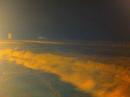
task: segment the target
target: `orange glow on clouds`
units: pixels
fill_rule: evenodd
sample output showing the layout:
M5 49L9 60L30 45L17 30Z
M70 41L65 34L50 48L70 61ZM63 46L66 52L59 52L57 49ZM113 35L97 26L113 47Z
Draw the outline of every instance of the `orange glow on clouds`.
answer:
M70 83L75 86L80 90L86 92L90 93L94 96L92 97L130 97L130 75L129 68L126 66L122 65L122 63L125 64L130 64L129 58L127 57L122 58L108 59L108 60L101 63L96 60L95 61L88 57L86 57L83 59L77 57L73 57L57 54L45 53L39 54L27 51L20 51L11 49L7 49L5 50L1 50L0 53L0 59L3 60L7 60L10 62L14 62L20 65L22 65L28 68L39 70L43 70L41 71L52 73L58 75L61 80L65 82ZM112 62L107 62L107 61L111 61Z

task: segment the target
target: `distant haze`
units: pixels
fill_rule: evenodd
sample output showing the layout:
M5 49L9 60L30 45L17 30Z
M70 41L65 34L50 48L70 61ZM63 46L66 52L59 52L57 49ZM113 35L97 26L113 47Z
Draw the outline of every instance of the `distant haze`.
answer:
M130 29L129 25L130 21L129 7L130 3L128 0L99 0L94 2L90 0L89 1L83 0L0 0L0 32L0 38L2 39L6 39L7 37L7 33L9 32L13 32L14 34L14 38L17 39L37 39L37 37L44 37L49 39L70 40L129 40L130 36Z

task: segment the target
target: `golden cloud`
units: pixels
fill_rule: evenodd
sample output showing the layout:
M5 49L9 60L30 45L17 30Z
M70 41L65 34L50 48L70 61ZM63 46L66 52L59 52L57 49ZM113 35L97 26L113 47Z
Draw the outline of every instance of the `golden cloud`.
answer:
M22 65L28 68L40 70L58 75L61 80L65 82L70 83L75 86L78 87L76 88L85 92L91 93L94 97L130 97L130 74L129 69L127 66L121 65L118 63L122 63L126 64L126 60L129 60L129 58L123 58L126 59L123 62L123 59L118 61L118 57L117 59L113 59L112 58L113 62L99 62L88 57L82 59L82 58L77 57L73 57L61 54L43 53L41 54L35 53L28 51L22 51L10 49L4 49L0 51L0 59L5 60L5 59L9 61L10 62L14 62L17 64ZM130 64L130 61L127 61L127 64ZM109 60L107 61L112 61L110 60Z

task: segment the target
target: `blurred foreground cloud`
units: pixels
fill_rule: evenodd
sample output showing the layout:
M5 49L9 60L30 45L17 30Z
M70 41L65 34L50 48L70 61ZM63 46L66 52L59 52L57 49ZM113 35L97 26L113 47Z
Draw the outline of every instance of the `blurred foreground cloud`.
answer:
M105 60L104 62L100 62L96 60L95 61L88 57L86 57L83 59L82 59L78 57L73 57L65 55L48 53L43 53L41 54L35 53L28 51L22 51L10 49L2 49L4 50L0 50L0 59L2 60L6 60L10 62L14 62L17 64L22 65L28 68L33 69L40 70L58 75L61 80L65 82L70 83L75 86L80 90L85 92L90 93L94 96L92 97L129 97L130 95L130 78L129 65L128 67L123 65L124 64L130 64L129 57L124 57L109 59L107 60L103 59L101 60Z

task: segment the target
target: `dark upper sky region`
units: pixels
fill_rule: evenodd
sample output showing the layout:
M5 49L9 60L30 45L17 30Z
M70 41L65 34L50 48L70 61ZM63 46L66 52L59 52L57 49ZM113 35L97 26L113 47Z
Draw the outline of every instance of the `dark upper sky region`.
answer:
M126 0L0 0L0 34L0 38L6 38L7 32L13 32L14 34L16 39L36 39L37 37L41 36L47 39L71 40L126 40L130 39L130 5L129 7L130 1Z

